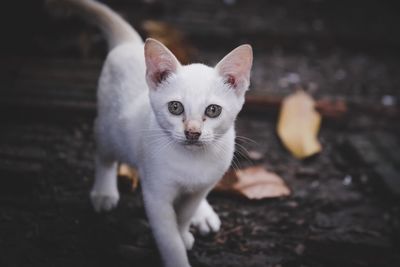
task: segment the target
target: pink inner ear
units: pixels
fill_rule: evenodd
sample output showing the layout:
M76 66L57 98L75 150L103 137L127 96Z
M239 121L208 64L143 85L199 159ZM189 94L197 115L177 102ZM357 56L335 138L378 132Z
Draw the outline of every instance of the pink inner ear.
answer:
M146 73L146 77L148 84L151 89L155 89L161 83L167 79L172 73L176 73L177 69L179 68L180 64L176 58L164 45L157 41L153 39L147 39L145 43L145 49Z
M166 70L163 71L157 72L155 72L153 77L154 81L156 81L157 84L159 84L165 80L167 79L167 78L170 74L170 72Z
M231 86L235 88L237 86L236 82L236 78L232 75L228 74L225 80L225 83L230 85Z
M221 60L216 66L217 72L224 78L224 83L229 85L233 88L238 89L244 91L248 89L249 82L253 56L252 49L250 45L241 45L232 51Z

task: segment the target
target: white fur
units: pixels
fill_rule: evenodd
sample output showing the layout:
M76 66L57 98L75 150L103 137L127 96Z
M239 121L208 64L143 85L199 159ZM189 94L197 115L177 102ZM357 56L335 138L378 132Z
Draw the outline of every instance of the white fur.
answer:
M205 199L207 194L228 168L232 159L234 150L234 120L243 103L243 99L238 97L230 88L226 88L217 72L212 68L199 64L183 66L178 73L169 78L168 85L163 85L155 91L149 91L145 83L145 68L143 54L143 44L122 44L112 51L107 58L100 78L98 96L98 117L96 121L96 133L98 152L96 163L96 180L91 194L93 205L97 211L108 210L116 206L119 197L116 185L116 162L124 162L138 168L142 183L145 207L157 243L165 265L173 267L189 266L185 250L192 248L194 240L189 230L190 222L193 216L193 224L203 234L219 231L220 220ZM175 140L173 136L183 137L184 124L181 117L168 114L167 103L172 100L179 100L184 104L188 118L201 118L208 104L218 104L224 108L220 118L204 120L201 139L208 143L202 148L186 147ZM215 134L222 136L215 141Z
M147 40L145 45L140 41L129 42L129 38L120 38L123 42L114 45L104 64L98 86L98 114L95 124L95 132L97 147L95 166L95 181L91 193L91 200L96 211L107 211L115 207L119 199L116 180L117 172L117 162L123 162L137 168L141 178L145 209L165 267L189 267L186 249L192 249L194 238L189 229L191 223L203 234L219 231L221 222L205 198L208 193L229 167L234 153L234 121L244 102L244 94L248 87L252 56L250 45L241 46L233 51L214 68L201 64L181 65L167 48L160 43L151 39ZM201 133L198 146L186 144L184 132L188 124L195 125ZM117 15L110 10L104 11L104 7L89 9L98 3L88 0L83 0L86 13L95 12L95 19L104 15L112 18ZM172 115L168 110L168 101L179 101L184 105L185 111L181 116ZM205 117L205 108L211 104L216 104L222 107L222 114L216 118ZM165 70L169 74L161 81L157 79L157 74ZM232 75L235 82L230 84L227 80ZM75 7L79 6L80 0L73 0ZM117 27L120 20L115 20L113 27ZM119 40L116 32L113 40Z

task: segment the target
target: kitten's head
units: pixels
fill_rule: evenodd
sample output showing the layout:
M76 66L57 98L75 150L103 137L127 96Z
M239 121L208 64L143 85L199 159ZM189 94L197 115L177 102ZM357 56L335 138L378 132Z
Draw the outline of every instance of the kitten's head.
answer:
M193 64L182 66L173 54L161 43L153 39L147 39L145 44L146 78L150 91L150 102L159 124L171 138L187 147L202 146L210 144L226 133L232 126L237 115L241 109L244 102L244 96L249 86L250 72L252 64L252 49L250 45L242 45L235 49L222 59L214 68L201 64Z

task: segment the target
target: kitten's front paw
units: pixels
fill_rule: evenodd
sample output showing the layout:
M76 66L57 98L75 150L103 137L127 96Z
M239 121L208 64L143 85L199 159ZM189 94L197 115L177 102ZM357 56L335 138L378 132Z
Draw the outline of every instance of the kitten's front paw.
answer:
M201 235L206 235L210 233L211 232L218 232L221 226L221 222L218 216L214 211L209 204L205 204L207 205L201 205L197 211L196 212L191 221L192 226L193 226L199 231Z
M187 231L183 233L182 234L182 239L185 245L186 250L191 250L193 247L195 239L194 238L193 234L188 231Z
M109 211L116 207L118 203L119 199L119 193L117 192L110 193L108 192L99 192L95 190L92 190L90 194L91 201L94 208L96 212Z

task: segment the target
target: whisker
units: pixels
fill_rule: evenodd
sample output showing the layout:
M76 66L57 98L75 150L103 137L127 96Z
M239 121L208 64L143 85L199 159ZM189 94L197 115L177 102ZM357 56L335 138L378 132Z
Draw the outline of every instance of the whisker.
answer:
M237 135L236 138L237 139L241 141L249 143L254 143L252 144L258 145L258 143L254 140L250 138L243 136L241 136Z
M168 141L163 144L159 146L157 150L153 152L150 156L152 159L154 156L154 155L158 154L164 150L168 147L173 143L176 141L173 139L169 139Z
M244 146L236 142L235 141L235 145L237 149L236 151L242 155L240 156L246 157L244 158L248 158L249 152Z
M218 148L218 152L217 150L216 153L219 159L222 159L221 153L226 151L226 149L223 145L218 142L214 142L215 146ZM241 168L239 168L239 163L235 155L233 154L232 160L231 163L231 168L232 168L236 171L237 171Z

